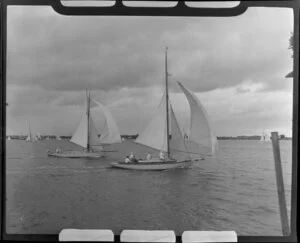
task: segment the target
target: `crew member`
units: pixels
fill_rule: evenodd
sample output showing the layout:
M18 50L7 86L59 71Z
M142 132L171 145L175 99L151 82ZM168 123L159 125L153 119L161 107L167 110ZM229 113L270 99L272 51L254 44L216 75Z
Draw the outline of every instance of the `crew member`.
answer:
M151 154L149 152L147 155L147 160L151 160L152 158Z
M165 155L163 151L161 151L160 150L159 157L161 160L165 160Z

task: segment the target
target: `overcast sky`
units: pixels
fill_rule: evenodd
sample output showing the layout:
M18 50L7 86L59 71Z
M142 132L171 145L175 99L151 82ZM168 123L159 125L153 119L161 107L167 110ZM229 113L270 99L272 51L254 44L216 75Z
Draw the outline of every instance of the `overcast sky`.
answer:
M164 55L165 45L169 48L168 54L170 78L170 98L181 126L186 130L189 123L189 109L187 101L174 81L179 80L188 88L196 93L208 113L215 134L219 136L253 135L272 130L291 136L292 118L292 79L284 78L292 69L291 50L288 50L290 35L293 29L293 12L288 9L280 9L252 8L239 17L222 18L208 17L203 18L121 17L86 17L64 16L57 14L50 7L12 6L8 8L7 89L7 100L9 104L7 111L7 126L14 131L26 133L30 122L33 132L71 135L80 121L84 109L85 89L91 89L93 98L101 102L110 108L122 134L133 134L143 131L159 102L163 91L164 79ZM102 125L101 114L93 114L100 131Z

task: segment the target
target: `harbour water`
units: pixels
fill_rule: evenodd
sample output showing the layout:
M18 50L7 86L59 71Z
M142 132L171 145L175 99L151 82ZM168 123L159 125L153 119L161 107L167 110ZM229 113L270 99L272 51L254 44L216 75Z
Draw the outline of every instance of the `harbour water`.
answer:
M245 140L219 140L219 152L215 158L209 158L194 163L190 168L165 171L131 171L108 168L108 163L120 158L133 151L140 157L146 155L147 150L128 141L113 146L119 151L107 153L105 158L99 159L67 159L48 157L46 151L49 147L52 151L58 146L62 149L76 149L76 146L65 140L48 140L31 143L18 140L7 140L6 161L6 233L21 234L57 234L64 228L112 229L115 234L119 234L124 229L157 229L174 230L178 236L185 230L235 230L238 235L281 235L281 227L272 146L271 142L265 142ZM281 154L288 212L290 218L292 147L291 141L280 141Z

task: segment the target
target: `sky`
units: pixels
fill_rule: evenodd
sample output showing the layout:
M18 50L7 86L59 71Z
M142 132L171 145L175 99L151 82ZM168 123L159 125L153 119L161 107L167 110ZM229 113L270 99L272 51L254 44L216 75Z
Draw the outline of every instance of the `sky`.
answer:
M268 8L251 8L238 17L202 17L195 18L177 17L132 17L66 16L57 14L51 7L39 6L10 6L8 10L7 51L7 127L17 133L27 133L29 123L33 131L43 134L72 135L80 121L84 111L85 89L90 89L92 98L101 102L109 108L119 127L121 134L134 134L142 132L146 127L160 101L164 87L165 74L164 57L165 47L168 46L168 70L171 75L169 79L171 102L179 123L183 130L187 130L189 126L189 109L188 102L176 83L178 80L195 93L207 111L212 128L217 136L259 135L263 132L277 131L290 137L292 133L293 80L284 77L292 70L292 52L288 49L290 36L293 29L293 13L291 9ZM103 115L96 112L93 117L100 132L103 125Z

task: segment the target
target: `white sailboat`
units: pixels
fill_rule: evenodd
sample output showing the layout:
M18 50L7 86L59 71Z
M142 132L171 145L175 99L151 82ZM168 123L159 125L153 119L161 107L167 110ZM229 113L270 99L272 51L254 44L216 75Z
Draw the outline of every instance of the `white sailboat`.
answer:
M103 152L108 152L103 150L99 151L94 151L97 146L101 147L104 143L109 144L116 142L121 141L121 138L117 126L108 109L99 102L91 99L89 94L87 91L87 104L86 111L82 117L81 121L74 133L70 141L84 148L83 151L68 151L64 152L58 151L54 153L48 153L49 156L63 157L72 158L98 158L103 156ZM101 108L104 114L106 121L103 131L99 139L97 130L93 120L91 112L91 100L98 106L96 107Z
M167 156L165 159L155 158L147 160L140 160L136 163L115 162L110 164L112 167L124 169L137 170L164 170L185 167L191 165L192 161L190 158L189 153L186 147L185 142L172 107L169 103L168 90L168 82L167 59L167 50L166 48L165 59L166 85L165 92L155 115L145 130L138 137L135 142L165 152Z
M36 136L33 135L31 131L30 125L29 123L29 128L27 138L26 137L25 141L30 142L36 141Z
M263 132L261 137L260 140L260 141L264 142L271 141L270 135L268 133L264 132Z

